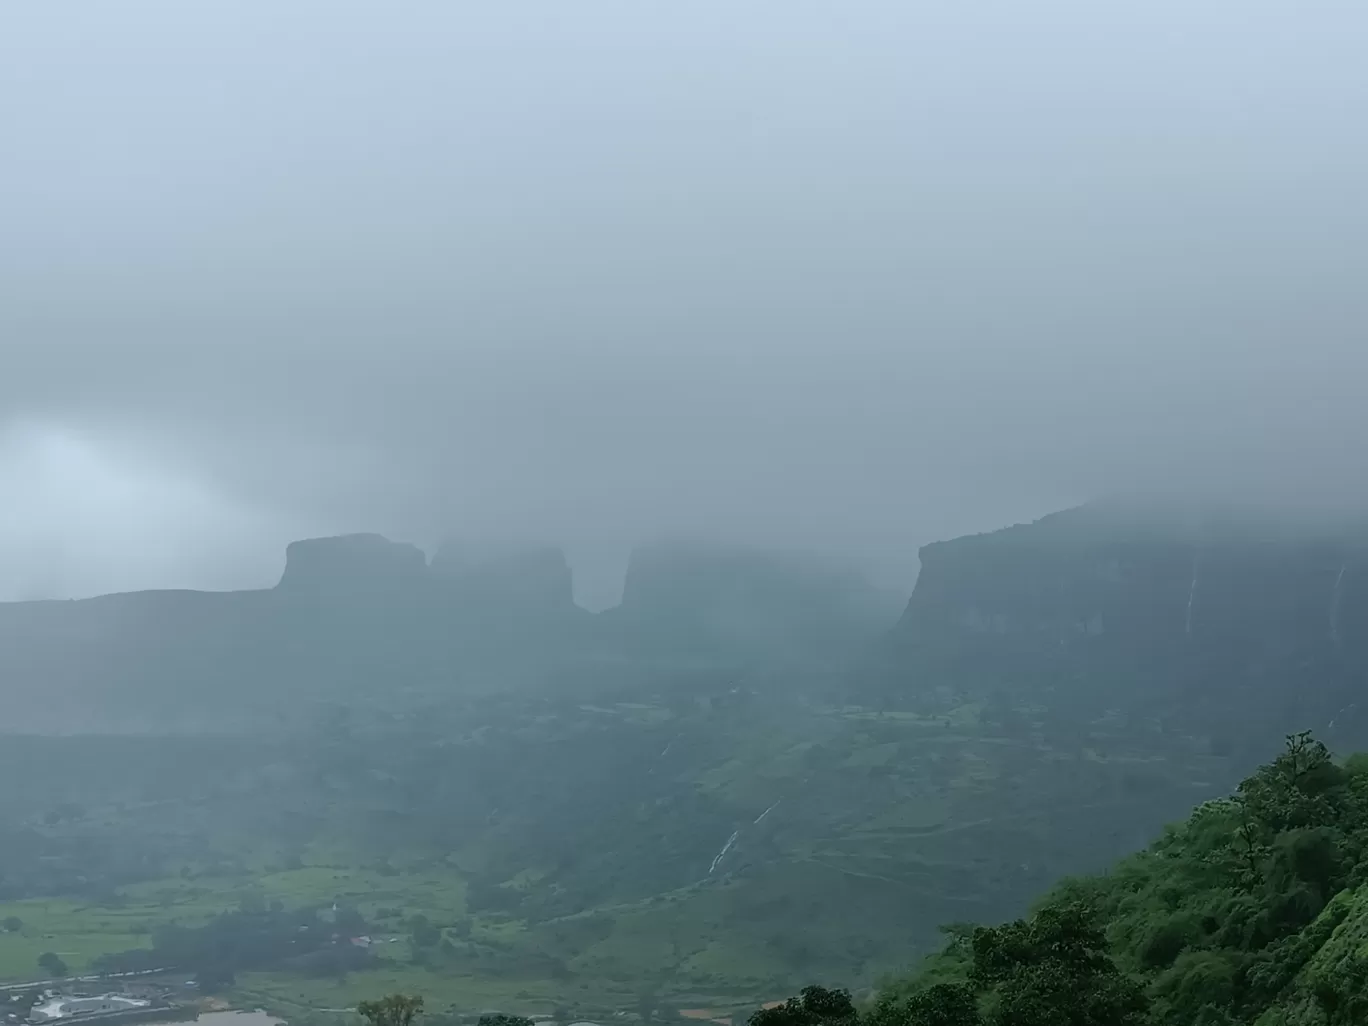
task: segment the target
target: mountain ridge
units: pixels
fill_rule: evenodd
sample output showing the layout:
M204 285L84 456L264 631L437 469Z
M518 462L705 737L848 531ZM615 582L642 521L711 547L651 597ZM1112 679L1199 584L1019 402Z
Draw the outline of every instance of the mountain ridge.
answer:
M419 548L371 533L291 542L282 574L274 588L227 592L176 590L130 592L84 599L0 604L0 676L11 694L11 722L35 729L104 729L118 720L127 729L150 719L187 726L195 718L222 725L225 715L243 727L276 721L282 709L295 717L319 700L383 704L407 694L416 697L511 688L585 687L598 678L623 680L677 663L735 669L776 660L841 658L894 621L897 610L860 577L837 574L761 550L695 548L691 561L635 559L634 583L621 607L595 614L574 604L571 570L561 549L543 546L469 553L447 545L429 563Z
M1368 534L1358 524L1298 528L1257 518L1209 520L1171 515L1166 522L1138 519L1128 507L1082 506L1028 524L928 545L921 550L922 570L902 618L867 666L860 683L862 693L918 687L927 680L952 681L967 696L1065 697L1099 714L1114 705L1170 716L1179 709L1202 731L1246 736L1240 747L1253 759L1293 725L1324 728L1333 720L1336 746L1357 747L1368 741L1368 718L1341 715L1368 674Z

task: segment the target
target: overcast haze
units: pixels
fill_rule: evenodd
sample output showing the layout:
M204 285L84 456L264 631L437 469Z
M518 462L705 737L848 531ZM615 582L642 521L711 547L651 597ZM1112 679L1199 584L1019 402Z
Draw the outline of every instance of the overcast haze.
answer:
M1361 455L1368 434L1365 249L1368 232L1368 13L1361 3L1046 3L570 4L139 3L6 5L0 26L0 597L62 596L150 586L236 587L272 584L290 537L367 528L428 545L448 532L563 542L580 572L584 602L609 602L629 544L662 534L693 533L811 548L854 559L885 582L910 587L919 543L1026 518L1110 490L1237 491L1313 508L1363 502Z

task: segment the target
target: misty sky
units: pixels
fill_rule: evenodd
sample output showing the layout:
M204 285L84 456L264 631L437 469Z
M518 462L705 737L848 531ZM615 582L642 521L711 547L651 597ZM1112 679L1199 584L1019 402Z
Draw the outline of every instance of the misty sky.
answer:
M609 602L631 542L681 532L814 548L856 560L884 581L910 587L919 543L1017 520L1115 489L1245 493L1312 508L1365 501L1368 363L1368 11L1360 2L938 3L564 3L122 2L5 5L0 21L0 597L64 596L147 586L237 587L272 584L290 537L367 528L428 545L445 534L561 541L578 567L585 602Z

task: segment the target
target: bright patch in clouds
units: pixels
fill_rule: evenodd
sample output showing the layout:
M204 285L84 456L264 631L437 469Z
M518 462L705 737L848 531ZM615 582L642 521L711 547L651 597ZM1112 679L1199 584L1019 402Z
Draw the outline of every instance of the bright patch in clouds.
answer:
M221 589L270 586L278 575L287 538L276 519L217 493L211 483L139 461L112 443L58 426L28 423L0 427L0 600L81 597L117 590L194 587Z

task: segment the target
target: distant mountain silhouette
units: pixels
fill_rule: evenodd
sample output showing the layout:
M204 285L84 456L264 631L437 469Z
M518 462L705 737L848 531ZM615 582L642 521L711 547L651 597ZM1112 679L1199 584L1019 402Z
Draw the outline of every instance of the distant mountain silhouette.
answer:
M878 635L896 619L898 602L853 575L819 567L815 562L760 551L689 546L652 547L634 554L622 606L595 616L574 605L571 571L559 548L515 548L492 552L445 545L429 565L420 549L372 533L297 541L288 546L285 569L275 589L242 592L148 591L79 600L0 604L0 668L13 729L73 731L143 730L152 725L192 729L243 727L304 715L317 701L393 701L400 697L571 685L578 679L621 675L626 685L646 667L678 662L732 666L792 658L841 658Z

